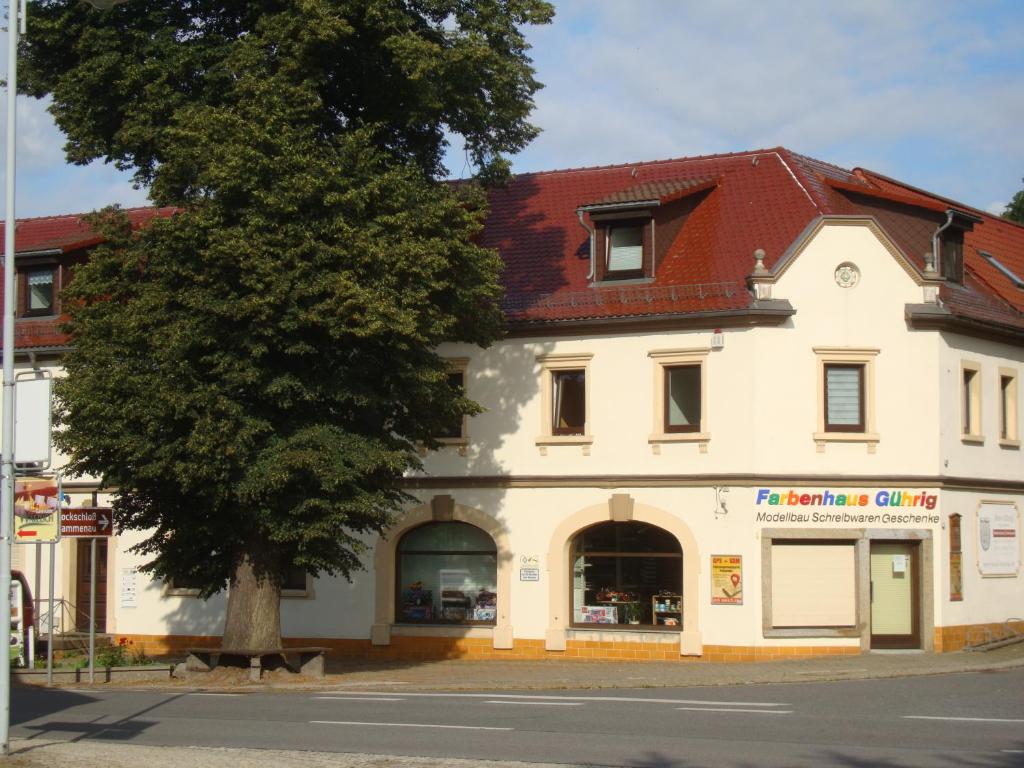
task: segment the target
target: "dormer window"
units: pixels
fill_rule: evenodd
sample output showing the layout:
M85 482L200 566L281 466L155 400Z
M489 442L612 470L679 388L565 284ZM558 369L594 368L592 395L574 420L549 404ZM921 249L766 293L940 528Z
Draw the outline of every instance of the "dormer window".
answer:
M606 279L613 279L629 277L642 277L644 273L644 254L643 239L644 227L639 224L620 225L610 226L607 238L606 271L605 275Z
M56 314L55 302L56 290L56 266L51 266L29 268L21 272L17 285L20 294L18 303L19 315L23 317L34 317L47 316Z
M979 217L970 213L949 208L946 212L946 221L934 232L932 240L932 253L938 255L936 260L940 275L947 281L955 283L964 283L964 267L963 250L965 233L973 230L974 225L982 221Z

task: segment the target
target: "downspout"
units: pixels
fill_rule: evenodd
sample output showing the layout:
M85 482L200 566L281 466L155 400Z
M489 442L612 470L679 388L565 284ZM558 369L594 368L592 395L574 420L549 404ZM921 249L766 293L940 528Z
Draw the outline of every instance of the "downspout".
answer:
M939 242L940 236L952 223L954 218L954 211L951 209L946 211L947 217L946 222L937 229L933 235L932 240L932 271L939 272L940 268Z
M591 229L584 221L585 212L581 209L577 209L577 213L580 225L588 232L589 238L589 249L590 269L586 279L589 281L594 279L595 271L595 230Z

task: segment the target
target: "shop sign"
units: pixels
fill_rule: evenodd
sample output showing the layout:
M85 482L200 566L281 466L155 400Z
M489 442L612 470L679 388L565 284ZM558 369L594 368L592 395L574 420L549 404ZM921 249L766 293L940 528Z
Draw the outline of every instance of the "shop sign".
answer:
M54 542L59 538L58 491L56 480L52 478L24 478L16 481L14 513L14 542L21 543Z
M979 570L983 576L1016 576L1020 565L1020 547L1018 513L1015 505L996 503L981 503L978 512L978 562Z
M938 494L925 491L894 488L870 490L850 489L835 490L831 489L810 490L785 488L777 489L761 487L757 489L755 498L756 522L760 523L876 525L938 525L940 521L938 510Z
M120 604L121 608L133 608L137 607L137 569L133 567L123 567L121 571Z
M742 605L743 601L742 596L742 557L737 555L711 555L711 580L712 586L711 605Z
M540 582L540 557L537 555L524 555L520 556L519 580L522 582Z
M113 535L112 509L108 508L84 508L65 509L61 513L61 535L72 537L107 537Z

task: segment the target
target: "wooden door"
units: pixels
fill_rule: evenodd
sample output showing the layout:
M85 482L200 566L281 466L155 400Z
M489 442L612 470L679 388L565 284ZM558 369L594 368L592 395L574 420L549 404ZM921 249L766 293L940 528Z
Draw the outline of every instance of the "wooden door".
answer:
M77 562L75 606L76 612L76 631L89 632L90 584L91 550L91 539L78 539L77 544ZM97 557L95 586L96 590L95 605L96 615L95 626L98 633L106 632L107 578L107 548L108 542L106 538L98 538L96 547Z

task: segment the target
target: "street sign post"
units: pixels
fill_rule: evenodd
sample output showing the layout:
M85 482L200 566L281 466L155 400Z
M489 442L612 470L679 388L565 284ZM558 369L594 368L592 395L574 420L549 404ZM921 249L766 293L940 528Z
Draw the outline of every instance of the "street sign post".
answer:
M65 509L61 510L60 535L75 538L109 537L113 535L113 520L111 508L83 507Z
M61 509L60 531L62 536L74 538L91 538L90 559L89 645L89 683L94 682L95 657L95 615L97 538L113 536L113 517L111 508L88 507Z

